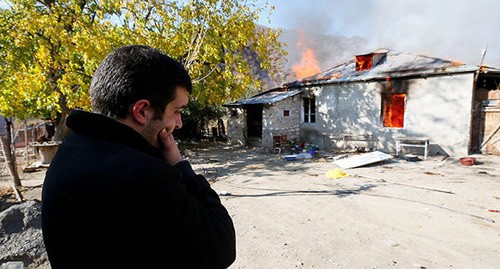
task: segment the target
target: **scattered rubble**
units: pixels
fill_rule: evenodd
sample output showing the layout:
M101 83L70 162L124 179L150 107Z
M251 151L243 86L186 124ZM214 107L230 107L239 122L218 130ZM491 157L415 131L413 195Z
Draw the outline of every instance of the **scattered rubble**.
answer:
M23 262L25 268L50 268L44 246L41 228L41 202L35 200L31 200L16 204L1 212L0 213L0 264L11 262Z

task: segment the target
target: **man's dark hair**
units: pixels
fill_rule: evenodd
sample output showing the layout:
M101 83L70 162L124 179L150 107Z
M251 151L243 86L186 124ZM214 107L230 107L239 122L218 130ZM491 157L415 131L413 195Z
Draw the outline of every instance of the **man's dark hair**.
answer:
M93 110L100 113L116 119L123 118L128 114L131 107L135 102L141 99L145 99L149 100L151 105L154 109L154 119L161 119L166 106L176 98L175 91L177 87L184 87L190 94L192 91L192 84L190 76L182 64L158 50L148 46L142 45L131 45L118 48L108 55L98 67L93 76L90 88L90 94L92 102Z

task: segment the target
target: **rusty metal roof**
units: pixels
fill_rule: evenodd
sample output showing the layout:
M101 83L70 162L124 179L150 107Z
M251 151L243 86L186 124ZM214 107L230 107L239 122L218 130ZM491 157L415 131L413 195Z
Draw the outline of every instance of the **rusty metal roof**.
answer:
M301 90L296 89L294 90L289 90L285 88L276 88L256 95L250 98L238 101L222 105L228 107L233 107L247 105L268 104L272 104L280 101L300 93Z
M222 105L228 107L234 107L246 105L268 104L272 104L300 93L302 87L309 86L330 84L375 81L399 78L425 77L463 73L473 73L479 70L483 74L491 74L500 75L500 69L483 66L473 66L458 62L411 53L400 53L382 49L372 52L373 55L387 54L369 70L356 71L356 63L355 59L344 63L309 77L299 80L284 84L283 87L272 89L256 95L250 98Z
M303 86L342 83L360 82L385 79L390 78L425 77L458 73L472 73L478 71L479 66L473 66L458 62L415 54L409 53L398 53L387 50L387 57L382 61L368 70L356 71L356 62L354 59L309 77L304 78L300 80L285 84L284 86L293 88ZM482 66L480 72L500 72L500 69L498 69Z

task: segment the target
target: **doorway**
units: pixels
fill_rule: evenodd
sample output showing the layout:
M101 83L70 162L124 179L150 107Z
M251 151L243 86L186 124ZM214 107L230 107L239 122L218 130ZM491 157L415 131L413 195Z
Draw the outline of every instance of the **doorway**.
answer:
M255 142L261 141L262 137L262 126L263 106L261 105L250 105L252 106L248 106L245 108L247 123L246 121L247 129L247 136L248 142L249 144L253 144Z

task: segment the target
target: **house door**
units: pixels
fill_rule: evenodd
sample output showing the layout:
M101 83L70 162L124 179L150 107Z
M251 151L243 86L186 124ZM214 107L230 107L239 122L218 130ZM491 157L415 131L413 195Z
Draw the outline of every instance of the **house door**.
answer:
M500 82L500 78L490 77L480 77L479 82L484 88L478 88L475 93L474 111L471 132L471 151L478 153L500 155L500 89L497 88Z
M484 100L482 109L484 120L484 129L481 146L481 149L484 153L489 154L500 155L500 100Z
M262 113L263 109L262 105L254 105L246 107L245 112L246 110L247 128L247 136L250 137L254 137L261 138L262 136Z

